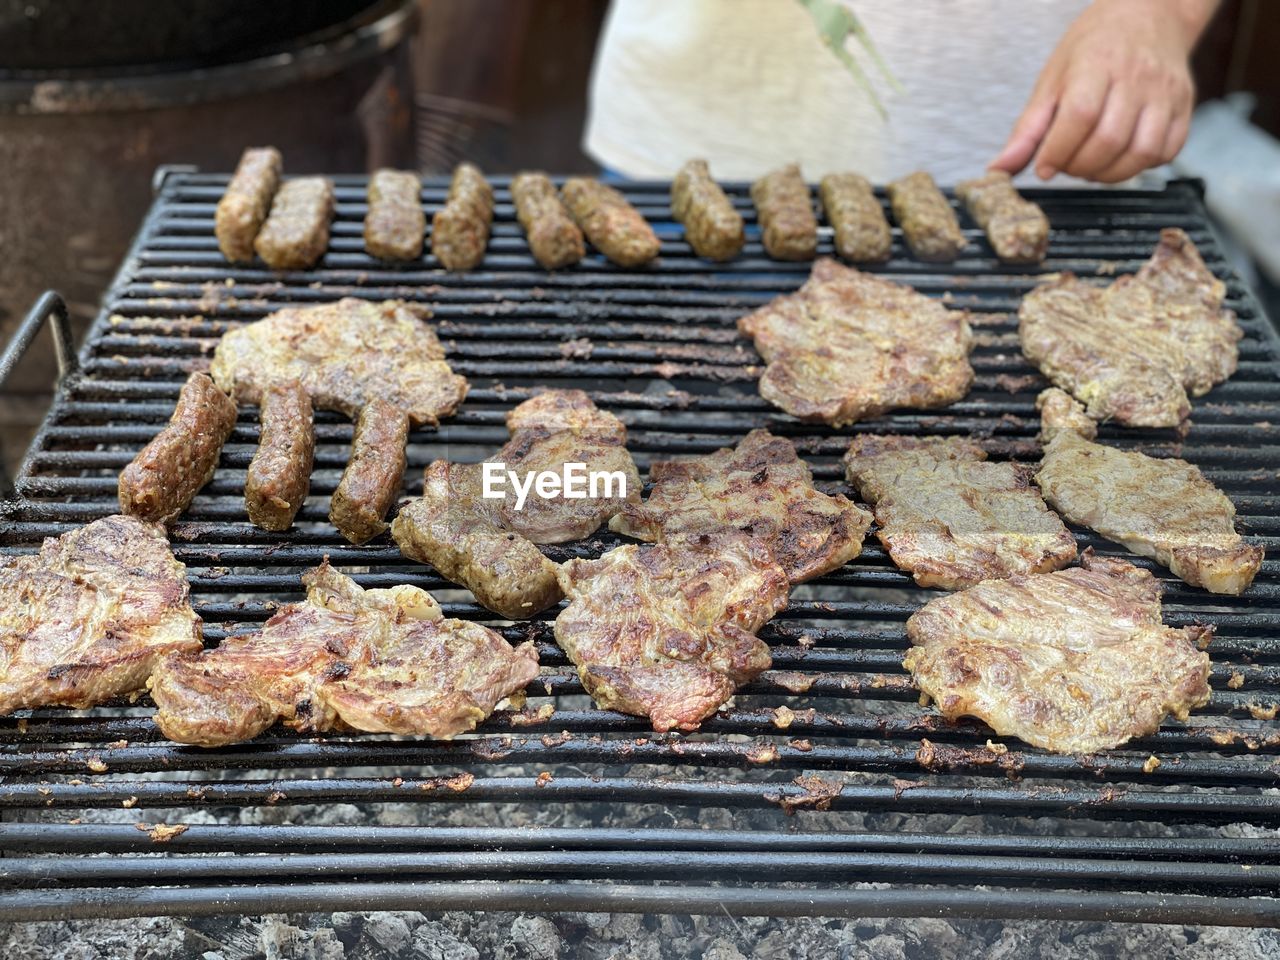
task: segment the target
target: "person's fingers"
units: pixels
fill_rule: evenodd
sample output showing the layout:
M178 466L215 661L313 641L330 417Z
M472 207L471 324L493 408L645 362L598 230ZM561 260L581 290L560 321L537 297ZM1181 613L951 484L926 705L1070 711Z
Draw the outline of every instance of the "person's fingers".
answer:
M1180 152L1188 137L1190 120L1190 109L1177 111L1167 129L1161 152L1162 162L1171 162Z
M1094 179L1108 184L1126 180L1165 161L1164 148L1170 125L1170 112L1167 106L1150 104L1143 109L1128 148L1108 166L1095 174Z
M1041 142L1053 117L1056 101L1052 96L1047 94L1033 97L1017 121L1008 140L997 157L990 163L988 168L1002 170L1012 175L1019 173L1030 162Z
M1099 174L1125 155L1134 139L1142 108L1141 102L1134 98L1121 86L1113 85L1108 94L1098 123L1067 161L1059 168L1070 175L1087 179L1099 179Z
M1048 179L1058 172L1086 139L1099 121L1108 90L1108 80L1096 73L1085 73L1070 77L1057 105L1054 116L1036 159L1036 173L1042 179Z

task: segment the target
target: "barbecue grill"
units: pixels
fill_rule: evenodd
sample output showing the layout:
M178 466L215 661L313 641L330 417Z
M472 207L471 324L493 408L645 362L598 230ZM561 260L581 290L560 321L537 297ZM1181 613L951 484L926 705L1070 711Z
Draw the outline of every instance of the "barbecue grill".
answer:
M1271 555L1244 598L1211 596L1158 571L1169 624L1216 623L1210 705L1123 749L1092 757L1056 756L994 737L980 722L946 722L921 705L902 667L905 619L928 598L871 538L858 561L795 592L789 609L763 630L775 665L696 734L654 735L641 720L594 709L552 637L554 612L500 629L510 640L534 639L545 667L523 708L499 712L475 734L448 743L367 736L306 737L274 730L249 744L211 751L169 744L153 728L146 699L85 712L45 710L0 721L0 919L376 909L588 910L789 915L1031 917L1226 924L1280 924L1280 729L1273 719L1280 688L1280 342L1251 294L1224 261L1195 182L1177 181L1160 190L1028 190L1054 224L1049 260L1039 269L1000 266L970 219L963 221L973 245L954 266L912 261L895 230L894 259L876 271L974 312L977 380L969 397L943 410L888 415L842 431L797 422L760 400L754 384L763 364L734 326L736 317L803 282L810 266L764 258L745 183L727 189L749 224L744 255L723 266L694 259L669 215L667 183L625 183L623 190L663 237L661 257L650 269L619 270L592 253L578 267L549 275L530 258L503 178L496 178L497 218L485 263L475 272L450 276L427 260L407 266L382 265L363 253L364 176L336 176L338 209L328 254L316 270L285 274L225 263L215 247L211 218L228 177L174 167L157 176L157 197L77 359L69 351L56 295L36 304L0 372L51 318L65 376L3 508L0 549L13 554L116 510L116 474L168 418L186 372L206 365L220 333L283 307L351 296L427 303L452 364L474 386L458 416L411 436L407 492L415 493L430 459L481 460L504 442L503 412L541 386L580 386L627 423L636 463L713 451L762 425L795 441L826 491L842 489L837 461L853 431L975 434L996 457L1036 458L1038 375L1017 350L1018 299L1045 273L1066 270L1101 278L1138 269L1167 225L1187 230L1227 289L1245 332L1238 374L1195 403L1190 433L1102 427L1103 441L1193 460L1239 505L1241 528ZM299 574L326 556L367 587L414 583L443 597L446 615L493 621L493 616L382 538L359 548L343 542L326 522L327 501L347 456L351 424L320 413L312 493L294 531L268 534L247 523L241 489L257 436L256 411L244 409L215 478L171 532L210 642L255 627L280 603L302 597ZM369 819L358 827L296 823L308 807L354 803ZM607 533L547 552L554 558L598 555L620 541ZM388 804L417 811L417 824L382 824L374 814ZM429 180L422 193L429 215L443 203L447 181ZM491 813L489 827L456 826L458 809ZM1080 545L1119 554L1118 547L1078 529ZM156 823L188 828L167 839Z

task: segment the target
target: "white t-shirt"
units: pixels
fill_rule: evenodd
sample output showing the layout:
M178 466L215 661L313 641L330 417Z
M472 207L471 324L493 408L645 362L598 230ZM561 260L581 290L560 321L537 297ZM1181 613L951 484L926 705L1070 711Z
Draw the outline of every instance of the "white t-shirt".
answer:
M594 66L585 148L602 165L633 177L670 177L688 158L705 156L718 179L750 179L797 159L810 180L834 171L853 170L881 183L916 169L927 170L947 185L981 173L1003 146L1044 64L1061 36L1090 0L847 0L905 91L893 92L852 38L849 49L865 65L888 112L887 122L820 38L811 16L796 0L613 0Z

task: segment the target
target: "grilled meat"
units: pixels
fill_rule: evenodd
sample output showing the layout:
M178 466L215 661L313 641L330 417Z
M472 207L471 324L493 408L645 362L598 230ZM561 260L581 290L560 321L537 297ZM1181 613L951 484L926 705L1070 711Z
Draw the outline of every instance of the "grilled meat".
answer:
M945 717L976 716L1001 735L1015 735L1030 744L1059 753L1093 753L1155 732L1167 713L1182 719L1209 700L1209 657L1196 646L1212 636L1210 627L1170 628L1162 624L1159 582L1149 573L1119 559L1094 557L1086 550L1081 567L985 582L962 592L931 601L907 620L907 633L913 645L903 664Z
M421 181L415 172L379 168L370 178L367 191L368 206L363 229L366 250L371 256L386 260L415 260L420 257L423 249L425 230L425 214L421 201Z
M401 490L406 463L406 445L409 433L409 419L402 411L380 399L374 399L361 410L354 430L351 457L331 500L329 519L346 539L360 545L389 528L383 519Z
M885 261L891 256L892 234L880 202L875 196L870 182L860 175L851 172L825 175L820 182L820 195L826 218L835 231L835 250L842 259L856 263Z
M685 237L698 256L718 261L727 261L737 255L742 249L745 239L743 219L724 192L712 178L706 160L696 159L687 162L677 173L671 187L671 208L673 217L685 227Z
M1088 415L1096 420L1113 419L1130 426L1176 427L1190 414L1189 396L1200 396L1235 372L1241 331L1232 312L1222 307L1226 287L1209 272L1191 240L1180 229L1165 229L1151 259L1135 275L1121 278L1100 289L1067 273L1037 288L1025 297L1019 311L1019 333L1024 354L1054 383L1086 404Z
M510 189L518 219L526 233L530 250L537 261L549 271L578 263L586 253L582 231L573 220L551 181L544 173L524 172L513 178Z
M1074 537L1047 507L1031 481L1032 469L1022 464L986 462L986 451L968 439L933 437L919 438L864 435L855 437L843 461L849 481L874 508L878 537L897 566L911 573L919 586L958 590L986 580L1059 569L1076 558Z
M281 153L273 147L249 148L243 152L235 173L217 206L215 214L215 233L220 250L227 259L234 262L247 262L253 260L255 239L268 215L273 198L279 186L282 167Z
M655 730L694 729L732 696L737 688L772 666L768 646L753 634L787 604L789 579L764 544L728 530L718 534L644 547L626 546L612 550L597 560L572 560L560 567L560 583L569 602L555 621L555 638L577 667L583 685L601 707L650 718Z
M494 202L492 189L477 167L469 163L461 163L455 170L445 204L434 216L432 222L431 245L432 252L446 269L453 271L471 270L482 262L487 244L494 211Z
M168 424L144 447L119 475L118 494L121 512L147 520L169 524L185 511L201 488L211 480L216 470L222 448L237 422L236 403L217 387L207 374L191 373L181 390L174 412Z
M303 177L285 182L276 193L267 219L254 242L254 249L266 264L276 270L302 270L311 268L324 254L328 245L330 226L336 204L332 181L322 177Z
M913 253L918 259L928 262L953 262L967 244L954 210L928 173L918 171L889 184L887 189L893 212Z
M1259 570L1264 554L1263 547L1245 543L1234 528L1235 507L1225 494L1204 477L1199 469L1185 460L1152 458L1136 451L1123 451L1091 441L1092 431L1076 432L1081 420L1093 427L1078 404L1062 391L1053 388L1040 395L1044 435L1048 440L1036 479L1049 503L1069 521L1088 527L1139 555L1153 558L1187 582L1215 593L1239 595L1248 587Z
M185 567L173 557L162 527L133 517L117 515L98 520L62 536L45 540L38 554L0 556L0 709L0 714L49 706L84 708L141 691L156 662L169 653L201 650L201 622L191 607Z
M308 599L282 607L257 633L224 639L215 650L166 657L154 670L148 687L157 706L156 723L168 739L211 748L250 739L279 721L297 731L312 733L347 730L445 738L474 729L505 698L521 690L538 675L538 659L531 642L513 649L499 634L478 624L444 617L433 597L411 585L366 591L325 563L303 575Z
M751 337L768 365L759 383L760 395L799 419L841 426L899 407L930 408L952 403L967 394L974 375L968 359L973 337L964 311L952 311L909 288L841 265L828 257L816 261L809 279L795 294L781 296L738 321L738 330Z
M295 379L271 385L263 391L260 413L259 446L248 469L245 482L245 500L250 521L265 530L284 531L291 526L308 493L313 462L315 441L311 400L302 384Z
M1023 198L1012 184L1009 174L1003 171L989 171L984 176L957 184L956 193L976 222L983 228L994 251L1001 261L1014 264L1033 264L1042 262L1047 252L1050 226L1047 218L1039 206Z
M214 380L241 402L258 404L267 385L292 378L304 384L316 409L335 410L353 418L371 401L378 398L406 412L413 426L433 425L456 410L466 393L467 381L451 372L437 338L408 305L398 301L372 303L351 297L333 303L307 308L287 308L222 336L210 368Z
M730 529L738 529L766 546L794 584L841 567L859 554L872 516L842 496L829 496L814 489L811 472L791 442L759 429L751 431L737 446L695 459L653 462L649 472L653 488L646 502L627 503L610 522L611 530L651 542L671 542Z
M798 165L793 163L770 173L753 183L749 192L756 207L763 247L772 258L783 260L810 260L815 256L817 245L817 223L808 186L804 180Z
M660 252L660 243L655 233L643 217L625 198L621 192L594 179L575 177L564 182L561 195L565 205L592 245L613 262L624 267L639 267L653 260Z

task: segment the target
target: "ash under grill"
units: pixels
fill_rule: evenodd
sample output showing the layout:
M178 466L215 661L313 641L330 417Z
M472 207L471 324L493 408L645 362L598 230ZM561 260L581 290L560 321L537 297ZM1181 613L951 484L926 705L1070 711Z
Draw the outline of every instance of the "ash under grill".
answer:
M172 745L157 735L146 701L80 714L54 709L0 723L0 919L392 908L657 910L751 914L1030 916L1202 923L1280 923L1280 765L1280 560L1268 559L1244 598L1210 596L1158 570L1169 624L1216 623L1210 705L1127 748L1089 759L1050 755L1010 740L1005 754L985 748L991 732L978 722L947 723L920 706L902 666L905 619L927 599L871 539L856 562L795 592L789 609L763 630L775 665L696 735L655 735L639 720L594 709L551 634L553 614L499 629L511 640L535 639L545 668L524 711L499 713L475 735L447 743L362 736L306 738L275 730L248 744L211 751ZM797 423L760 400L753 385L762 364L733 321L807 278L809 266L765 259L744 184L728 188L749 223L745 254L725 266L694 259L669 216L666 184L626 184L625 192L663 237L662 256L650 270L620 271L592 253L576 268L548 275L529 256L503 179L497 180L497 219L484 266L469 274L382 265L363 254L364 177L336 177L338 210L328 254L318 269L287 275L225 264L215 246L211 217L227 177L171 171L17 480L20 498L3 506L0 550L33 552L42 538L116 511L116 475L167 418L187 371L206 366L220 333L282 307L352 296L428 303L452 366L474 385L458 416L410 438L407 492L415 493L430 459L481 460L506 441L503 413L538 386L580 386L627 423L636 464L730 446L755 426L792 438L826 490L841 489L838 460L852 431L975 434L998 456L1036 459L1038 374L1019 355L1015 314L1020 296L1044 273L1070 269L1085 277L1137 270L1167 225L1185 228L1227 288L1245 333L1238 374L1195 403L1190 434L1102 427L1103 441L1191 459L1238 504L1241 529L1275 556L1280 545L1280 342L1254 299L1225 265L1194 183L1176 182L1161 192L1028 190L1054 224L1049 258L1040 270L1000 266L971 220L961 217L973 246L953 267L912 261L895 229L894 258L877 271L974 312L976 385L965 400L941 411L889 415L842 431ZM217 473L171 534L211 642L250 629L302 592L298 575L326 555L366 587L412 583L437 593L449 617L493 618L423 566L407 563L386 537L354 548L327 525L327 503L347 458L351 424L319 413L312 492L294 530L279 535L252 528L243 510L243 478L257 439L256 413L245 409ZM416 808L420 825L298 826L290 812L327 804ZM621 540L607 535L546 551L554 558L597 555ZM162 844L130 821L186 823L189 829ZM459 805L492 813L485 827L451 825ZM447 182L431 181L422 192L430 214L443 203ZM1076 530L1080 545L1120 554L1101 538ZM684 817L677 828L657 828L664 808ZM621 825L628 809L641 810L643 829ZM244 810L276 811L248 823Z

